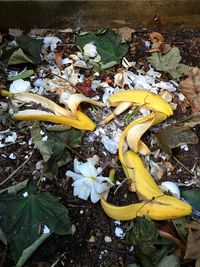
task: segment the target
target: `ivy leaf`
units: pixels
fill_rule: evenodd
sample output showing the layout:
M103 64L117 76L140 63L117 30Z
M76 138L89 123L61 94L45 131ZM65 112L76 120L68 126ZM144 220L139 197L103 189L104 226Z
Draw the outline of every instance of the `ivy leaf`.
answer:
M36 64L40 61L40 57L41 49L43 44L43 40L41 39L32 38L26 35L22 35L18 37L17 36L16 41L18 45L20 49L21 48L28 57L29 58L31 59L34 64Z
M156 248L154 244L156 241L158 237L158 232L153 221L152 222L149 218L141 217L137 217L130 225L127 231L126 242L129 245L134 245L136 254L144 266L145 267L156 267L157 265L156 252Z
M68 149L73 149L79 147L81 143L83 132L79 130L73 128L66 131L60 132L50 132L46 130L42 131L37 122L32 126L31 133L32 140L36 147L40 152L42 156L45 163L45 169L44 171L46 176L51 179L56 177L58 172L58 168L63 166L71 161L71 155ZM44 136L47 139L44 142Z
M107 29L102 31L94 32L83 33L75 37L75 45L82 51L84 46L88 43L92 42L97 48L98 53L101 57L101 62L104 69L114 65L118 63L122 57L126 54L128 50L128 46L126 43L122 43L122 39L121 36L116 33L112 30L111 29ZM111 64L107 64L111 62L113 63Z
M170 51L165 54L163 54L160 52L154 52L149 58L148 56L148 61L156 70L165 72L169 73L172 77L174 79L179 80L181 76L183 76L185 72L189 69L189 66L180 63L181 59L180 51L177 47L173 47Z
M15 193L9 193L7 191L0 194L0 225L10 247L12 256L17 266L22 266L23 264L38 247L52 232L60 235L71 234L71 226L68 215L68 210L58 202L57 198L47 192L39 192L32 179L30 179L25 188Z

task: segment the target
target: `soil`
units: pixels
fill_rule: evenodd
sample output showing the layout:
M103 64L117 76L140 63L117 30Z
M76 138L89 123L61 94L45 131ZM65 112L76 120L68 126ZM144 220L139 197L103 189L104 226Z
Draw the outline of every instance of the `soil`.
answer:
M73 165L70 164L60 168L58 178L52 181L49 180L41 184L41 189L49 192L58 197L61 203L68 208L71 221L76 230L74 235L65 236L51 235L37 250L25 264L26 267L48 267L52 266L83 267L124 267L133 262L138 263L133 252L126 246L124 238L117 237L114 229L118 226L116 222L108 218L103 211L100 204L93 204L89 201L83 201L73 196L71 181L65 177L65 171ZM0 182L4 180L16 170L26 159L30 155L30 151L34 151L32 155L25 165L8 180L3 186L4 188L17 183L26 179L32 177L37 162L42 159L40 154L33 146L28 144L30 137L30 122L17 122L5 119L0 122L1 131L9 128L13 131L17 132L18 136L17 142L1 149L0 160ZM173 150L173 155L169 161L174 167L170 177L166 171L161 181L168 180L178 181L183 184L193 179L193 173L188 172L195 164L198 165L200 158L200 143L193 145L189 145L189 151L185 151L178 148ZM169 31L163 33L167 41L181 48L182 62L192 66L198 66L200 55L200 31L188 29L177 31ZM92 144L87 137L86 133L82 148L75 151L85 158L95 154L99 154L105 167L105 174L108 174L110 168L114 165L117 169L116 178L122 183L125 177L120 167L120 163L116 158L109 153L105 156L104 151L101 144L96 139ZM133 38L130 43L130 50L126 58L136 61L136 68L147 70L148 66L146 59L148 54L144 45L144 40L149 40L148 34L152 31L145 29L139 29L133 34ZM116 192L112 188L109 197L109 202L119 205L125 205L133 202L136 197L134 193L128 191L128 186L125 182ZM0 266L10 267L14 265L10 255L9 249L0 242ZM65 53L69 55L75 50L72 44L72 39L73 35L68 33L59 33L57 36L62 39L63 43L67 44ZM2 89L8 88L8 83L5 78L5 71L1 66L0 71L0 83ZM177 118L183 117L186 113L179 107L176 114ZM130 222L121 222L120 228L125 231ZM12 152L16 152L17 156L16 160L9 159L8 157ZM200 127L197 126L193 129L200 139ZM104 240L106 236L111 238L110 244ZM101 76L108 76L112 79L112 75L105 72ZM190 187L198 188L198 183L193 183ZM166 75L162 75L164 80L170 78ZM148 142L148 135L145 136ZM37 172L35 175L37 181ZM193 266L189 264L184 266ZM190 113L190 109L186 110Z

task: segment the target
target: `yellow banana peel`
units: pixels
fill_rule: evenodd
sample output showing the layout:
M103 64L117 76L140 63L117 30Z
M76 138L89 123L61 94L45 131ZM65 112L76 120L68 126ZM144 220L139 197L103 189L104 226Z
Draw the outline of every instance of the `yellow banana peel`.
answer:
M10 98L11 99L18 100L18 101L27 103L32 102L39 104L44 108L46 108L50 110L56 115L66 116L71 118L75 118L74 114L69 110L58 105L54 102L45 97L42 96L37 94L31 93L11 93L7 91L3 90L2 89L1 94L4 96L6 96Z
M143 202L120 207L109 203L102 197L101 198L101 204L103 209L107 215L111 218L115 220L131 220L138 216L147 216L152 219L155 220L165 220L174 219L189 215L191 214L192 210L191 206L175 198L168 196L164 195L152 200L147 202L143 201Z
M124 102L132 102L134 105L141 106L148 109L166 114L168 116L172 115L174 113L173 112L169 104L159 95L150 92L145 90L125 90L120 92L119 92L109 97L108 99L112 106L117 106L119 103Z
M96 101L94 101L87 97L81 94L72 94L67 101L68 108L72 111L73 114L76 114L77 109L80 103L82 102L86 102L99 107L104 107L105 105L104 103Z
M78 129L84 130L88 130L92 131L97 127L94 123L90 118L80 111L76 111L76 119L71 118L64 116L56 115L52 113L44 111L28 109L27 110L19 111L12 116L14 119L19 120L30 120L45 121L66 125L68 125Z
M85 130L89 130L93 131L96 127L95 123L86 115L80 111L76 111L75 115L69 110L65 108L63 108L47 98L36 94L30 93L19 93L13 94L9 92L5 91L1 91L2 96L8 96L9 98L23 102L31 102L31 101L41 105L44 108L46 108L50 110L50 112L40 110L28 109L21 111L16 112L18 113L13 114L13 118L19 120L31 120L46 121L61 124L68 125L78 129Z
M122 166L127 178L138 195L139 199L144 200L140 203L138 203L120 207L109 203L105 200L103 196L101 198L101 205L107 215L113 219L118 220L131 220L137 216L147 216L154 220L164 220L173 219L185 216L190 215L192 211L192 207L180 200L170 196L164 195L149 172L145 167L141 158L136 153L146 155L149 151L148 147L140 140L143 134L151 127L161 122L173 113L171 108L167 102L159 96L144 90L128 90L121 92L114 95L109 98L111 105L119 107L118 114L122 111L125 106L123 104L131 101L135 105L141 105L144 107L154 111L153 113L139 118L130 123L123 131L119 143L119 156ZM130 150L123 152L123 145L125 138ZM104 120L107 122L116 116L114 113Z

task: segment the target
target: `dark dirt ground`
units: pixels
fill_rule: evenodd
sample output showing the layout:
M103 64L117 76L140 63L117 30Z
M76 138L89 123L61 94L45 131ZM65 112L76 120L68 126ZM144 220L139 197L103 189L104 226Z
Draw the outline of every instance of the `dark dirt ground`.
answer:
M64 174L67 168L66 166L60 169L57 181L49 181L41 185L42 189L50 192L59 198L61 203L68 208L71 221L75 226L76 230L74 236L58 236L54 234L46 240L25 264L26 267L48 267L52 266L83 267L123 267L130 263L137 262L133 253L126 246L124 240L115 236L115 226L114 221L109 219L104 213L99 203L94 205L88 201L83 201L73 196L72 192L71 181L67 180ZM16 143L0 149L0 182L5 179L25 161L24 157L34 150L32 156L25 166L18 171L4 186L4 188L8 186L24 180L32 176L36 164L41 158L39 152L35 149L27 144L22 145ZM172 43L180 48L183 63L193 66L199 65L200 53L200 31L186 29L186 30L163 32L167 42ZM148 65L146 61L147 55L143 40L148 40L148 34L151 30L138 30L133 34L133 39L130 43L130 50L127 58L137 62L136 67L145 69ZM189 152L178 149L174 150L174 154L181 163L189 169L200 160L200 142L196 145L189 145ZM19 122L6 120L0 122L0 130L9 128L18 133L20 141L26 141L30 139L30 122ZM134 193L128 192L127 185L123 185L114 196L112 189L109 198L110 202L120 205L131 203L133 198ZM179 163L172 158L170 161L175 168L170 178L175 181L179 179L184 182L184 180L192 178L190 173L183 168L181 172L178 171L180 167ZM0 267L7 267L14 266L10 256L10 251L0 242ZM16 150L19 155L15 161L8 159L3 155L7 155ZM4 73L0 67L0 79L1 87L7 87ZM60 38L64 39L66 43L70 44L71 40L68 35L60 34ZM123 181L125 175L119 170L116 175L119 181ZM87 149L81 149L77 152L88 158ZM111 244L104 241L105 236L110 236L112 240ZM176 115L180 117L184 115L180 106ZM196 127L195 131L200 139L200 127ZM121 227L126 229L128 222L122 222ZM94 146L98 153L98 144L93 143L88 146ZM69 45L70 54L73 50L73 47ZM166 172L162 180L167 178ZM188 267L193 265L184 265Z

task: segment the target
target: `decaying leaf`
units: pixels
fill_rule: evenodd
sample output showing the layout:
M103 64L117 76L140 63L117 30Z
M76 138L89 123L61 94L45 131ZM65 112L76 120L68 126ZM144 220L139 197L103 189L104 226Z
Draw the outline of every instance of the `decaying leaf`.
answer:
M76 86L76 87L78 90L79 91L86 96L91 97L95 95L96 94L96 90L95 92L91 87L91 85L92 81L88 79L81 83L77 83Z
M169 73L172 77L174 79L179 80L181 76L183 76L187 70L188 70L189 66L180 63L181 59L180 51L177 47L173 47L169 44L164 43L164 38L161 34L157 32L154 32L150 34L150 38L153 44L151 49L148 51L153 54L149 58L148 56L148 61L156 70L165 72Z
M128 41L126 42L130 42L132 40L132 36L135 31L134 29L127 27L122 27L117 30L118 34L120 34L123 40Z
M184 126L192 128L200 124L200 112L195 112L193 113L189 116L180 121L179 125L182 126Z
M58 52L53 53L55 54L55 62L60 69L62 66L62 57L64 53L65 49L62 50Z
M193 112L200 111L200 69L196 67L192 68L190 68L186 73L186 74L188 77L184 80L180 82L179 87L180 91L183 93L190 103Z
M187 259L193 259L197 260L198 265L199 264L200 256L200 249L199 251L200 243L200 223L196 222L191 222L191 223L186 225L188 229L188 236L186 248L186 252L184 258Z
M198 142L198 138L194 132L188 127L182 127L174 125L171 125L155 133L158 143L162 150L164 150L167 154L171 155L172 153L171 149L178 147L184 144L197 144Z
M53 131L55 132L45 131L43 132L37 123L32 126L31 133L32 139L36 147L40 152L43 158L45 165L44 173L47 177L51 179L57 177L58 168L66 164L71 161L71 155L68 148L72 148L73 149L79 147L80 145L83 134L83 132L73 128L66 131L59 132Z

